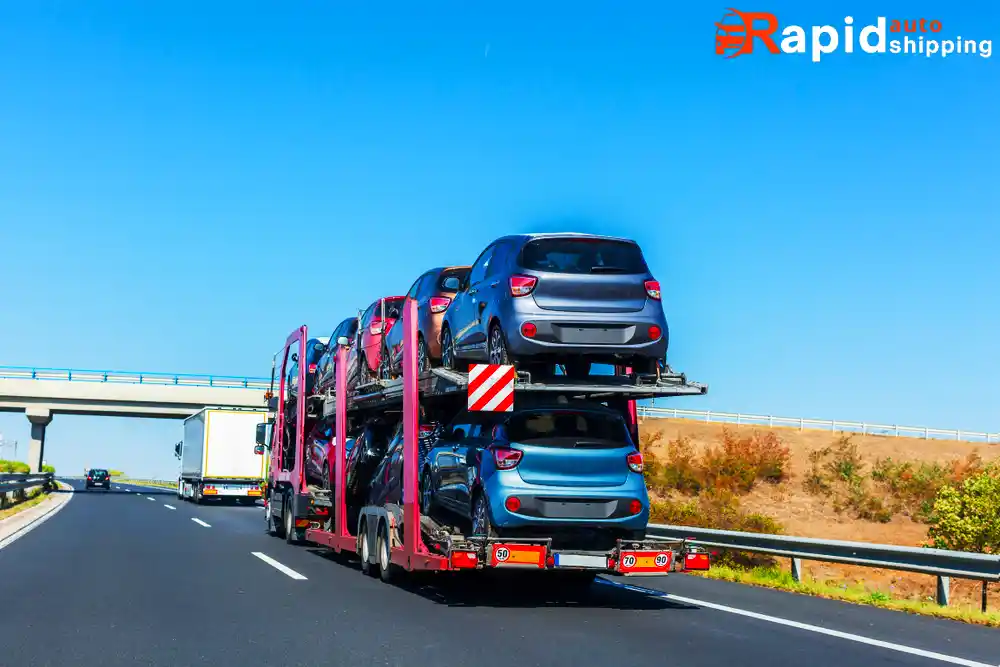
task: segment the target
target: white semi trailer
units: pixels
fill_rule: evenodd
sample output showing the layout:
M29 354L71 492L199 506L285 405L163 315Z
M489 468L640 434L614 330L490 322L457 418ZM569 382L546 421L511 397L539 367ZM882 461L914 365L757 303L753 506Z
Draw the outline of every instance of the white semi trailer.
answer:
M252 505L261 495L261 484L266 475L265 458L261 448L255 446L257 425L265 422L268 414L263 410L248 410L207 408L184 420L183 440L175 445L175 456L181 460L181 469L178 481L177 497L200 503L207 498L231 499Z

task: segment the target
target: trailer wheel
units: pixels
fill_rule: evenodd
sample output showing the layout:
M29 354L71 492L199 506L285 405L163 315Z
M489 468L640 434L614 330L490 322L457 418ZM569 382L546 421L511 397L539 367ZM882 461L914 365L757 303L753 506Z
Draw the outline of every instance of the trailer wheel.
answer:
M396 574L397 566L392 563L390 541L388 529L386 523L380 523L378 533L377 552L379 563L379 575L381 580L386 583L391 582Z
M362 574L370 576L374 574L372 566L370 562L370 555L369 542L367 532L367 521L362 519L358 528L358 541L357 552L361 561L361 570Z
M286 543L291 544L297 544L298 542L292 505L292 500L290 496L286 494L283 504L283 517L284 529L283 531Z

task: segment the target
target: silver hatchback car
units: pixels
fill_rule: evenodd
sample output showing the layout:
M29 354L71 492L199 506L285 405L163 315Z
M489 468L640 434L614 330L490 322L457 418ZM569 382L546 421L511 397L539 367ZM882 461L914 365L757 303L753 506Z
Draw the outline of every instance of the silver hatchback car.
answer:
M446 311L441 330L442 366L466 371L465 362L514 363L529 371L547 374L555 364L561 364L568 376L588 376L593 362L629 366L637 373L656 373L665 360L668 343L668 329L662 306L659 283L653 278L637 243L627 239L571 233L514 235L498 239L481 253Z

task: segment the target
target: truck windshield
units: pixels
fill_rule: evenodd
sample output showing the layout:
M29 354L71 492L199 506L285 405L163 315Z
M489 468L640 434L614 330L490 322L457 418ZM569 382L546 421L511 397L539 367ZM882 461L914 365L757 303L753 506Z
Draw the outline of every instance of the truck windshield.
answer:
M594 412L566 410L537 410L514 415L507 422L508 437L513 442L536 445L550 445L564 447L623 447L631 444L624 419L617 415Z

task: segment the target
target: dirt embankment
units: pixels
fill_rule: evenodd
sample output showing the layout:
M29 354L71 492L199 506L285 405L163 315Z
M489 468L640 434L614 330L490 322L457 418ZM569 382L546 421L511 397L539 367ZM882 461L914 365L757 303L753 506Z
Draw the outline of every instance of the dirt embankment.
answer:
M639 428L644 435L660 431L664 436L651 448L658 458L665 458L669 441L687 437L697 453L721 442L724 428L742 435L757 431L773 431L790 451L788 478L779 484L759 484L738 499L743 509L773 517L782 525L785 534L809 537L912 546L927 544L927 524L903 514L896 514L886 523L855 518L850 512L837 512L827 496L809 491L806 483L813 465L809 455L831 446L842 434L824 430L734 425L681 419L643 419ZM855 443L863 465L870 471L879 459L946 464L963 459L975 451L985 463L1000 458L1000 445L962 441L854 434L850 440ZM814 578L854 584L862 583L867 587L901 597L933 597L936 583L933 577L906 573L812 562L806 564L807 573ZM960 603L978 601L979 583L953 581L953 599ZM990 606L1000 608L1000 593L993 592ZM990 591L1000 591L1000 586L994 585Z

